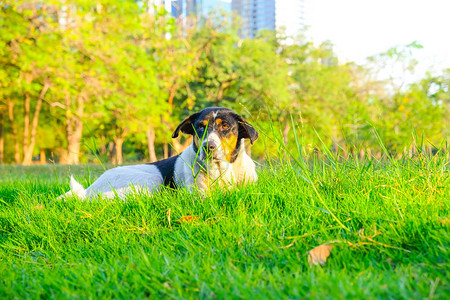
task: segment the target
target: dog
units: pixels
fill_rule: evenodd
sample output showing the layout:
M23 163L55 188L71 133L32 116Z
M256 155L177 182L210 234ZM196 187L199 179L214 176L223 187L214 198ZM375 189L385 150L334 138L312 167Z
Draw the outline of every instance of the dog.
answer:
M204 193L216 185L222 188L231 188L239 184L244 184L257 181L257 174L255 168L255 164L245 150L245 140L249 139L252 145L258 137L258 132L242 117L230 109L221 107L210 107L189 116L182 121L172 134L172 138L177 138L180 132L193 136L192 142L181 154L153 163L117 167L106 171L91 185L86 189L72 177L70 181L70 191L60 197L76 196L82 199L95 197L99 195L106 198L113 198L117 196L123 200L128 194L138 191L148 193L156 192L164 186L172 188L185 188L190 191L197 190Z

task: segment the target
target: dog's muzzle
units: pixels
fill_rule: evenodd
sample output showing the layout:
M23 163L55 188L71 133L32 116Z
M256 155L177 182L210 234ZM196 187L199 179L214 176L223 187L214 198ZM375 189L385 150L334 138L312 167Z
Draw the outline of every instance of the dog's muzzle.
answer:
M217 146L215 142L211 141L210 141L203 143L202 147L204 152L208 155L212 155L217 150Z
M209 142L204 142L202 146L202 149L205 155L205 158L208 159L219 159L217 156L218 145L213 141L207 141Z

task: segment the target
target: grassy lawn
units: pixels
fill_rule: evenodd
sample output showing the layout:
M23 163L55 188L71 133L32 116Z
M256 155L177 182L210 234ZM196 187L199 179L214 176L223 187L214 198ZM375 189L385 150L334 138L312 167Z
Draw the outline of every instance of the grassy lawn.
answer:
M449 236L450 180L449 161L445 157L429 158L420 156L413 159L386 162L354 161L324 163L319 161L296 165L278 163L259 167L260 180L255 184L229 192L217 191L204 198L194 193L163 191L150 197L138 195L127 200L81 202L77 200L60 201L55 198L68 190L69 173L73 173L85 186L100 174L101 167L67 166L0 167L0 298L167 298L317 298L447 298L450 293ZM325 243L335 246L324 266L308 266L308 251Z

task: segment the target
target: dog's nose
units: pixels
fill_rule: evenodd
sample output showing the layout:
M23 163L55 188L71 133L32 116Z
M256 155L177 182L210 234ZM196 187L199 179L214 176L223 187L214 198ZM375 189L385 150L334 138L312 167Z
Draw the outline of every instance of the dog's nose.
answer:
M213 142L206 142L208 143L204 143L203 146L202 146L205 152L205 153L210 154L214 152L217 148L216 144Z

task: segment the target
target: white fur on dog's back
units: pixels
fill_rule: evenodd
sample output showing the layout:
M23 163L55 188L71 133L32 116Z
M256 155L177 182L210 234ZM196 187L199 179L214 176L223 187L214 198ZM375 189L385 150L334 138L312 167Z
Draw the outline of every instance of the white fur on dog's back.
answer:
M153 192L160 189L161 185L163 185L163 178L160 172L156 166L148 164L140 164L142 165L137 165L117 167L106 171L90 186L85 190L85 196L91 198L101 194L107 198L114 198L116 195L120 198L124 199L127 194L135 192Z

